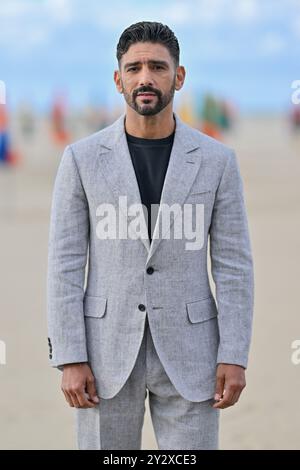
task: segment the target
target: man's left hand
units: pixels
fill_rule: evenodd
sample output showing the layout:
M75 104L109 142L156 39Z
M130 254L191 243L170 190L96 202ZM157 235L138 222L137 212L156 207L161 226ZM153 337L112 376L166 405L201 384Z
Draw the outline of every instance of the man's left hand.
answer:
M245 388L246 384L245 375L245 371L244 367L237 365L219 363L217 367L217 375L216 390L214 398L216 402L212 407L223 409L234 405L239 399L241 392Z

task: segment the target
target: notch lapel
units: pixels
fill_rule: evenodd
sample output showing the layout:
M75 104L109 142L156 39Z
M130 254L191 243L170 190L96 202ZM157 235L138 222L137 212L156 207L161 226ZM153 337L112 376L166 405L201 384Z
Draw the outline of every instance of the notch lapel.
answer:
M199 138L201 133L196 137L197 131L184 123L174 111L174 116L176 124L174 140L162 190L161 199L151 244L146 230L145 236L136 232L130 223L129 228L132 235L143 243L148 253L147 264L153 256L163 238L167 238L167 235L180 211L180 209L175 210L169 226L160 233L162 219L163 205L165 204L169 207L177 203L180 207L184 202L201 165L202 156L199 150ZM108 184L119 208L119 196L127 196L127 208L137 203L140 207L142 202L133 164L131 159L124 127L125 112L112 125L107 128L99 150L99 155L101 159L100 169ZM145 227L146 223L145 214L141 214ZM123 215L127 214L121 208Z
M202 159L202 154L199 150L199 135L197 139L195 135L197 131L191 128L182 121L176 113L174 114L176 125L174 140L169 162L162 191L160 203L152 240L148 254L147 263L150 261L162 240L168 238L168 236L177 216L180 214L182 207L200 167ZM174 204L176 204L174 207L174 216L170 218L170 223L166 228L162 226L164 204L169 208Z

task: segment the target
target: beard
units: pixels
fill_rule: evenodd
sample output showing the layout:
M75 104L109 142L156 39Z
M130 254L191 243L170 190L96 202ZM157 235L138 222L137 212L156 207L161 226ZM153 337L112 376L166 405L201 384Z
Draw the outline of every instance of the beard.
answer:
M142 87L134 91L132 95L126 92L124 85L123 87L123 93L126 103L140 115L145 116L154 116L160 112L170 103L174 96L175 90L175 86L176 76L174 76L173 82L169 91L164 94L158 89L151 88L147 86ZM138 93L142 93L145 92L150 92L155 94L157 98L151 99L144 98L141 104L138 103L137 98Z

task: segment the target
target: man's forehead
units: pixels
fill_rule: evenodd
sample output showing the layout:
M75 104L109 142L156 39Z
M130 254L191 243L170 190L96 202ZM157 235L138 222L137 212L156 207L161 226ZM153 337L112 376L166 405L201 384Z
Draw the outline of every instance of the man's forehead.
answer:
M137 43L130 46L128 50L123 57L127 59L135 58L142 61L157 60L162 59L166 60L170 59L170 55L168 49L164 46L160 44L154 43L155 44L149 43Z

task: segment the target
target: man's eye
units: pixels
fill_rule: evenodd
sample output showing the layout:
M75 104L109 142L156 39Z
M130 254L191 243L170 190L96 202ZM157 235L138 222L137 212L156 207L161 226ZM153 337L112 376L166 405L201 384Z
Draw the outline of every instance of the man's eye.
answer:
M130 71L132 71L137 69L137 67L131 67L127 70Z
M163 69L163 67L159 65L158 65L154 67L158 69Z

